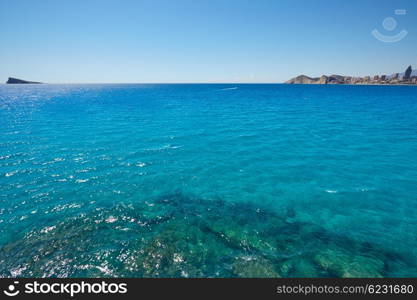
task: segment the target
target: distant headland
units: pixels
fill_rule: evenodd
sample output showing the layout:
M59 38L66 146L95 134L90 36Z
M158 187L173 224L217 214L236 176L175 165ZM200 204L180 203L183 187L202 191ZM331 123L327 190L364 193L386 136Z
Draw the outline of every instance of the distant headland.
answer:
M9 77L7 82L5 83L8 84L41 84L41 82L28 81L24 80L11 77Z
M337 75L332 75L328 76L324 75L314 78L303 75L298 76L285 82L287 84L360 84L367 85L365 84L373 85L371 84L384 85L417 85L417 76L413 75L413 71L411 66L409 66L404 73L396 73L392 75L380 75L360 77L347 76Z

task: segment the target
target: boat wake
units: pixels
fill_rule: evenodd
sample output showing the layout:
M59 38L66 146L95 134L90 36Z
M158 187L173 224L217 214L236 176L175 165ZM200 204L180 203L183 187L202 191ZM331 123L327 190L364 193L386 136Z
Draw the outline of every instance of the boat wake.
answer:
M239 89L237 88L239 87L233 87L229 88L225 88L219 90L221 91L234 90L235 90Z

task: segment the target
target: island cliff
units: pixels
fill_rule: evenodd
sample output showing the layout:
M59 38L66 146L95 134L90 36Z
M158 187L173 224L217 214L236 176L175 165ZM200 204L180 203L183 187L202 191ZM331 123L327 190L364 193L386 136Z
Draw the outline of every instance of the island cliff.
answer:
M8 84L41 84L41 82L37 82L29 81L24 80L11 77L9 77L7 82L5 83Z
M412 69L410 65L403 74L396 73L390 76L384 75L380 75L360 77L347 76L337 75L331 75L329 76L323 75L320 77L310 77L305 75L301 75L291 79L285 82L287 84L384 84L389 85L406 84L417 85L417 76L412 76Z

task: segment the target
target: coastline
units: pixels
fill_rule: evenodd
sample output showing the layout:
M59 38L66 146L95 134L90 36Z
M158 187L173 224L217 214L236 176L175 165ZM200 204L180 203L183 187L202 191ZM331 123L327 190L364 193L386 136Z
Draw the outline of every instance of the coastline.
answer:
M14 84L0 83L0 86L37 86L60 85L295 85L300 86L298 85L332 86L417 86L417 84L403 84L405 83L397 84L362 84L364 83L356 84L320 84L298 83L294 83L290 84L283 82L278 83L264 82L258 82L260 83L252 82L235 83L225 82L214 83L212 82L201 82L203 83L195 82L171 82L173 83L165 82L147 82L143 83L139 82L125 83L115 83L105 82L103 83L53 83L31 84Z

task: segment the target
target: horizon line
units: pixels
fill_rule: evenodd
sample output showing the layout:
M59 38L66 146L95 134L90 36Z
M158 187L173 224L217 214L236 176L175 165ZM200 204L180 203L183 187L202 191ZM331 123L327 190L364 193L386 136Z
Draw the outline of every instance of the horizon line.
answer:
M37 85L54 84L58 85L59 84L114 84L232 84L285 84L285 82L68 82L64 83L54 82L41 82L39 83L14 83L10 84L6 83L0 83L0 84L7 85Z

